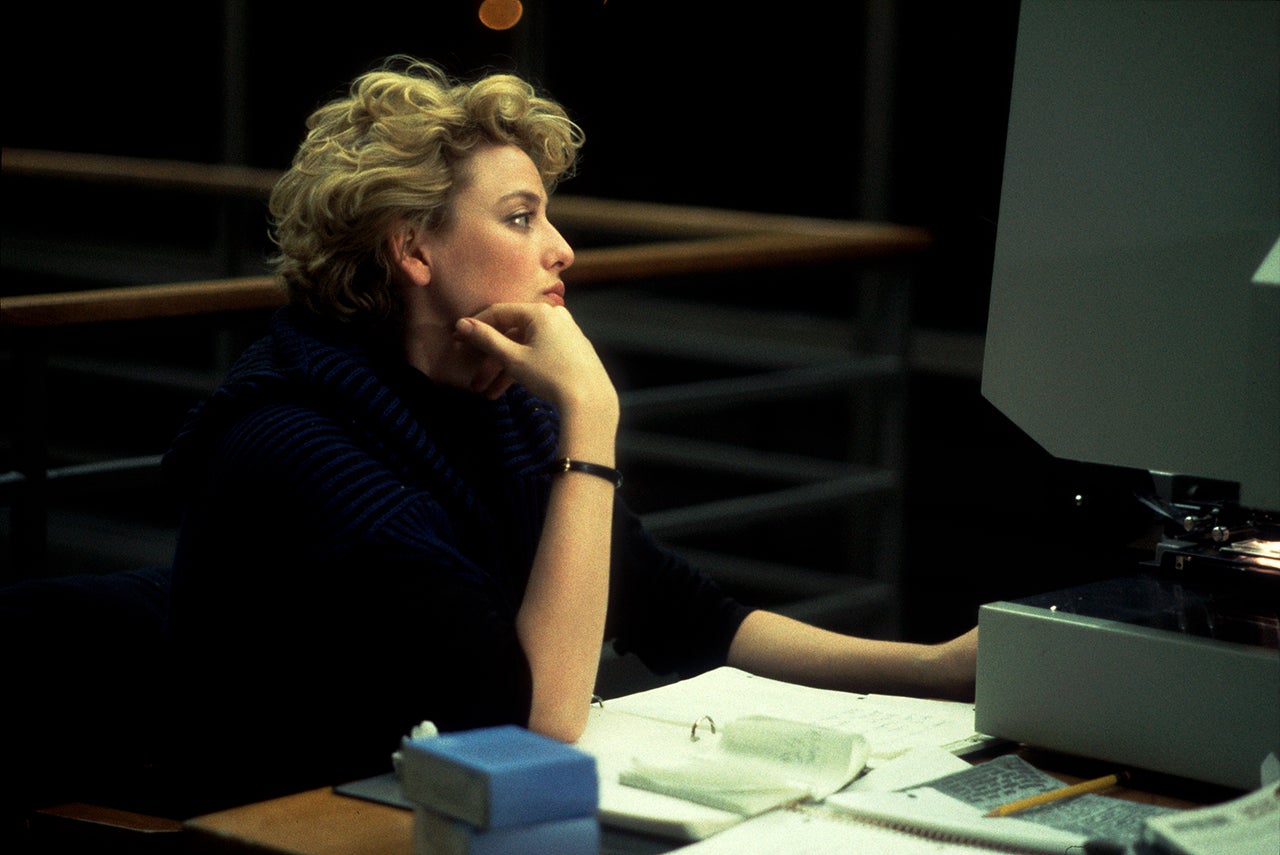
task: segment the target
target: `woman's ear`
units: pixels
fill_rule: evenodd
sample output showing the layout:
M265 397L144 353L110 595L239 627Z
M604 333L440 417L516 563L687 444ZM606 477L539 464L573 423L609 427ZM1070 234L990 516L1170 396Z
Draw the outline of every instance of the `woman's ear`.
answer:
M394 276L406 284L424 286L430 282L430 261L429 252L424 244L421 229L408 225L401 225L387 237L385 249L388 261Z

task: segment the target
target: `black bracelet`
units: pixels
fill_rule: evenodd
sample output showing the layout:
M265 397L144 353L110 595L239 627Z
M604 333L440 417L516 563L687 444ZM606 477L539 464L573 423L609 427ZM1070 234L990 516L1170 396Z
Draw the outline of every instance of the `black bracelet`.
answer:
M604 479L612 483L616 489L621 487L623 482L623 476L617 469L597 464L572 459L565 456L552 464L551 471L560 473L575 471L593 475Z

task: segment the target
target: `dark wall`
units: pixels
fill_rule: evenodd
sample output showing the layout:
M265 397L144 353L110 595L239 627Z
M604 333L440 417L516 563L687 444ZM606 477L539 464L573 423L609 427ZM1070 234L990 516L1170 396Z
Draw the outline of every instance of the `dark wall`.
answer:
M837 217L865 217L861 172L868 4L885 7L870 43L889 46L888 193L881 216L934 228L941 251L919 286L916 313L928 325L980 330L984 322L1017 8L1016 0L967 5L933 0L910 2L818 4L589 0L530 3L526 20L505 34L485 31L472 12L479 2L423 3L408 14L402 4L362 3L359 14L317 14L313 3L225 0L157 16L142 4L88 7L69 16L52 4L29 4L21 34L25 50L4 52L7 113L3 145L282 167L288 164L307 112L381 57L398 52L429 58L462 75L493 68L521 70L564 102L589 136L580 171L564 192Z
M463 76L491 69L520 70L561 100L587 131L589 140L575 192L833 216L857 216L868 14L864 3L831 4L829 10L798 4L686 3L673 0L579 0L529 4L525 20L510 32L488 32L475 19L472 2L423 4L408 16L400 4L365 3L357 15L316 15L314 4L225 0L158 18L126 4L87 8L69 16L51 5L29 5L21 37L26 51L8 51L3 59L10 116L3 133L6 145L215 161L228 157L266 168L286 166L309 110L382 57L399 52L430 59ZM1016 1L1002 0L966 9L937 0L883 4L889 25L875 30L873 40L892 43L895 100L893 214L916 221L942 215L995 217L991 180L998 180Z

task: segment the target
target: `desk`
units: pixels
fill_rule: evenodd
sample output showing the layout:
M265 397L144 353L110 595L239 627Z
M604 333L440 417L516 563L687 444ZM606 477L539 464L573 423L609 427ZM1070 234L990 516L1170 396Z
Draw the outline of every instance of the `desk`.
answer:
M406 810L340 795L327 788L323 788L203 816L185 823L186 851L194 855L233 855L240 852L260 855L412 855L412 813ZM609 855L654 855L676 849L677 841L661 841L603 829L603 851ZM1104 794L1175 808L1194 808L1218 799L1177 794L1178 787L1153 789L1117 788ZM1064 757L1023 754L1029 761L1067 783L1075 783L1097 771L1084 768L1059 771L1077 765Z
M409 855L412 850L413 814L407 810L341 795L326 787L198 817L188 821L184 826L185 851L194 855L211 855L225 853L289 853L293 855Z
M412 811L338 794L326 787L194 818L184 823L184 853L191 855L375 855L412 855ZM680 842L624 832L602 827L602 855L660 855L679 847Z

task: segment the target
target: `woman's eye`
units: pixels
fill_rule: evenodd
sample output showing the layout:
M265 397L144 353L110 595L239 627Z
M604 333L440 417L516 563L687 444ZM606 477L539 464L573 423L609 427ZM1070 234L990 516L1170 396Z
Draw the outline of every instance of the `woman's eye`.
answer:
M512 216L510 221L515 225L522 228L528 228L531 220L532 214L528 212L522 212Z

